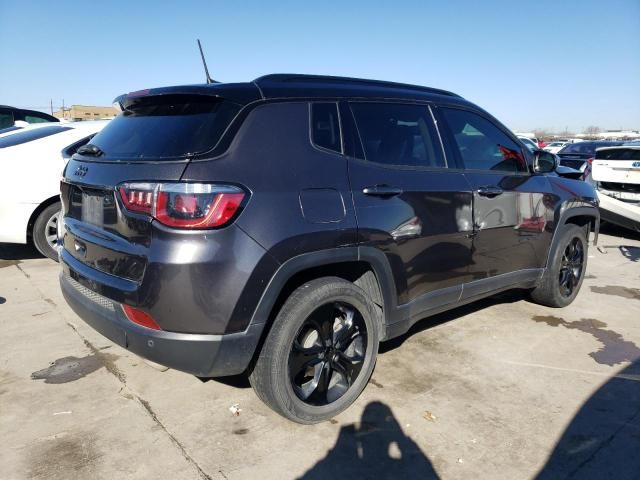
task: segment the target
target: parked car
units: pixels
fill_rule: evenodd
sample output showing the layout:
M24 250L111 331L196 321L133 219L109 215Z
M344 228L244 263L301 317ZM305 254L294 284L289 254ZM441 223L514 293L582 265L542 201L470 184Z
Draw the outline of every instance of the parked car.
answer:
M601 147L621 145L624 142L606 141L584 141L580 142L569 144L562 148L557 154L560 159L560 164L580 171L584 173L588 164L593 161L595 154L597 148Z
M0 105L0 129L12 127L18 122L25 122L29 124L33 123L52 122L57 122L60 120L51 115L42 112L31 110L22 109L4 105Z
M532 153L539 149L537 141L535 141L528 137L522 136L518 136L518 138L527 148Z
M329 419L349 406L365 388L375 365L379 342L402 335L421 318L512 288L530 289L533 301L558 308L571 304L580 289L587 263L588 236L599 220L595 191L589 183L565 179L554 172L556 158L547 152L530 153L509 130L488 113L454 93L425 87L347 78L277 74L242 83L156 88L121 96L117 100L123 112L69 160L60 186L63 206L60 285L67 303L91 326L117 344L155 362L205 378L246 373L258 396L279 414L300 423L313 423Z
M108 123L104 121L35 124L0 136L0 176L6 180L0 190L0 242L25 243L32 241L39 252L48 257L57 260L57 222L60 210L59 191L60 176L66 162L80 146L87 143L91 137ZM29 182L8 181L17 178L28 173Z
M591 178L596 187L602 219L609 222L635 231L640 233L640 145L627 145L623 146L598 148L591 169Z
M568 144L568 142L549 142L543 149L551 153L557 154L564 146Z

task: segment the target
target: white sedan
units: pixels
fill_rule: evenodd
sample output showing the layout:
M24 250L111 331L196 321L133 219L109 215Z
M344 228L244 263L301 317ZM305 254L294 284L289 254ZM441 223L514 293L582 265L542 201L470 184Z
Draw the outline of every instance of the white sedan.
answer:
M63 169L69 159L78 148L85 144L109 122L107 121L87 121L74 123L42 123L27 126L18 130L0 135L0 177L4 180L3 187L0 191L0 242L15 243L27 243L31 240L40 253L57 261L57 223L60 210L59 183Z
M570 142L550 142L542 149L544 150L555 154L559 152L563 147L569 143Z
M625 145L618 146L598 148L591 166L591 181L595 186L598 196L601 219L640 233L640 145Z

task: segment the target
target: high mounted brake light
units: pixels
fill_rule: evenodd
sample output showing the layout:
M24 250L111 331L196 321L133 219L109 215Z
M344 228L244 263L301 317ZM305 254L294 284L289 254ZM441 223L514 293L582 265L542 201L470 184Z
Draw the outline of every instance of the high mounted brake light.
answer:
M119 184L118 189L123 205L127 210L152 216L161 223L170 227L188 229L206 229L223 227L232 221L241 208L247 194L240 188L233 185L189 183L151 183L145 182L135 183Z

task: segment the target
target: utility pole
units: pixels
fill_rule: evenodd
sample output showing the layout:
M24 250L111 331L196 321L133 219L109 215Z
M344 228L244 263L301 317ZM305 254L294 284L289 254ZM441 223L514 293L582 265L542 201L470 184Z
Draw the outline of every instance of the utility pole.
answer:
M53 102L51 97L50 102L50 112L52 116L53 114Z

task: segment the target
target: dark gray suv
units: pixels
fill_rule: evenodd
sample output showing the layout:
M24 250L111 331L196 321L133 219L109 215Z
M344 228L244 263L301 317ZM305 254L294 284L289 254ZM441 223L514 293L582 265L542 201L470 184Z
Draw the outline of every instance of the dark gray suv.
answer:
M374 368L379 342L402 335L419 319L511 288L529 289L532 300L555 308L570 304L577 294L585 272L589 233L598 229L599 218L595 193L589 184L560 177L555 171L555 157L542 151L530 153L513 134L488 113L453 93L419 86L346 78L277 74L245 83L168 87L134 92L117 98L123 112L69 161L61 185L64 224L60 234L61 286L69 305L91 326L122 347L161 364L202 377L247 374L258 396L277 412L297 422L312 423L328 419L349 406L366 386Z

